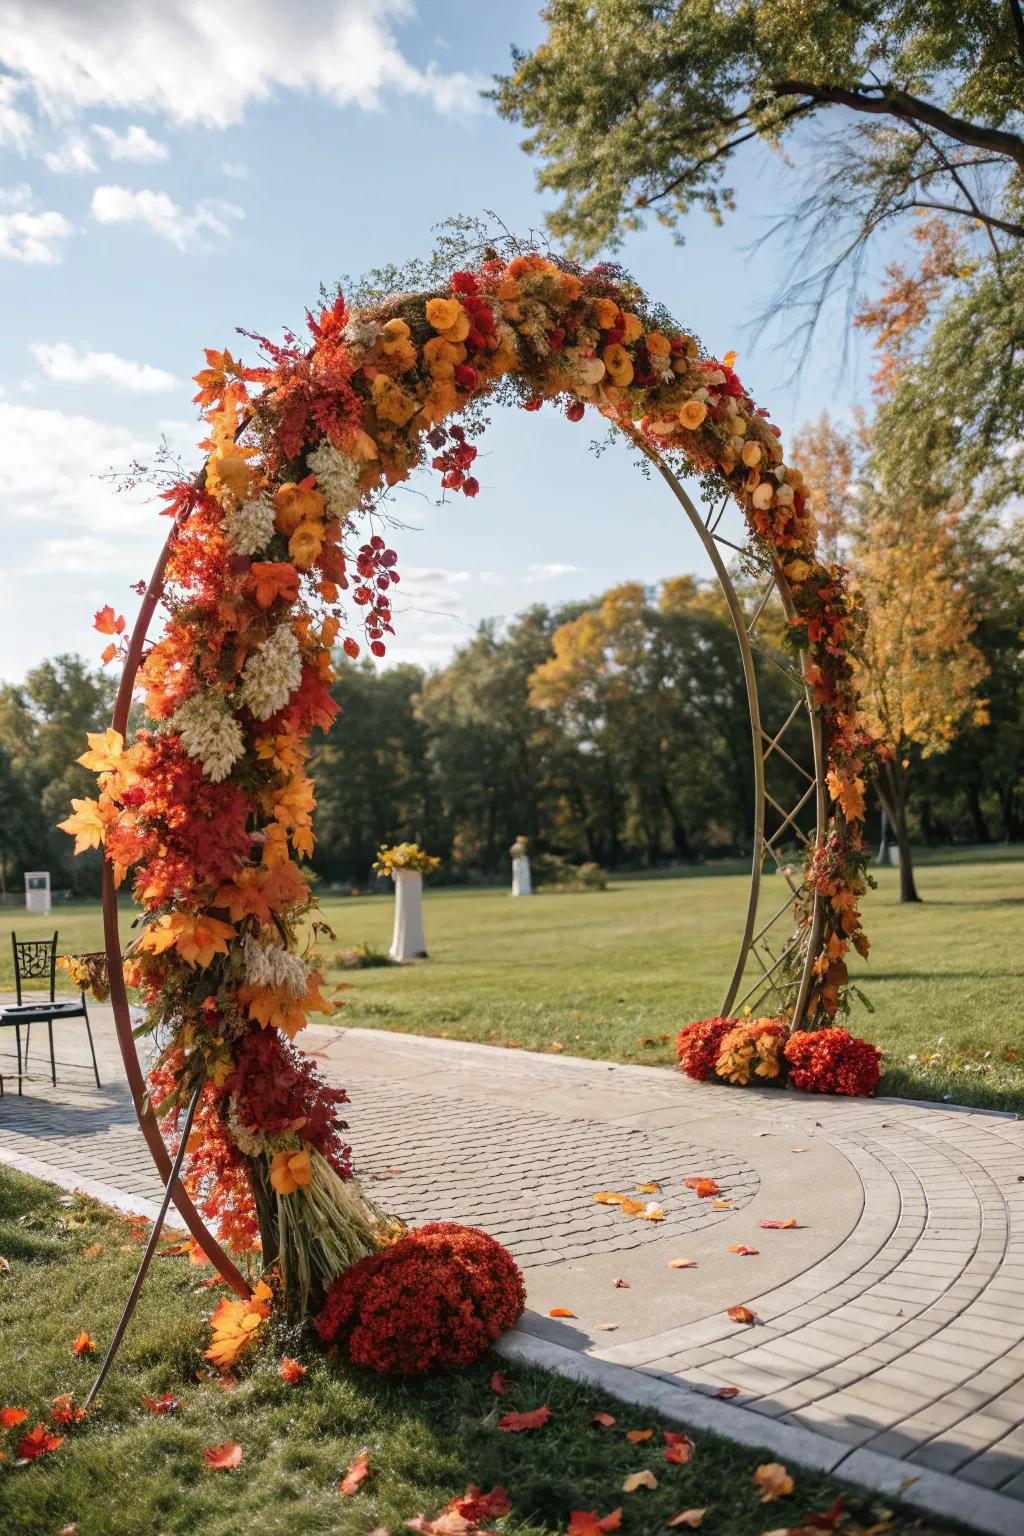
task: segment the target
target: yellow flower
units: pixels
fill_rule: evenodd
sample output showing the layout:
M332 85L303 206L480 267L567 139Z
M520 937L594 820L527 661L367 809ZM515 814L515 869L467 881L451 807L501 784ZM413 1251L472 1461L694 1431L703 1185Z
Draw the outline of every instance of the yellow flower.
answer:
M443 329L440 334L451 343L460 343L468 337L470 329L470 322L468 314L460 307L455 322L449 327Z
M637 340L642 333L642 324L638 317L634 314L628 312L624 313L623 327L624 331L623 342L627 345Z
M383 326L381 334L381 348L386 352L401 350L404 344L408 342L410 337L409 325L399 317L390 320Z
M741 452L741 461L749 468L753 468L760 464L762 457L762 448L757 442L748 439L743 445Z
M683 404L678 411L678 418L682 426L690 430L696 430L704 421L707 415L707 407L702 401L691 399Z
M416 409L415 400L399 385L385 374L377 374L372 381L372 396L375 410L379 418L403 426L409 421Z
M245 450L233 447L222 451L212 461L216 480L240 500L244 500L249 492L254 472L247 461Z
M455 299L434 298L427 301L425 308L425 313L428 323L437 331L446 331L454 326L459 316L464 313L461 304Z
M371 437L362 429L357 427L352 429L343 437L338 445L342 450L358 462L364 463L378 459L378 453L376 445Z
M606 346L603 350L602 356L609 376L614 384L621 386L626 386L632 381L634 372L632 361L628 353L620 343L614 343Z
M594 301L593 308L593 315L596 323L600 329L609 329L614 326L620 310L616 302L607 298L599 298Z
M646 348L649 355L653 358L667 358L671 353L671 346L667 337L659 331L655 330L648 334L646 340Z
M456 408L457 396L454 384L449 378L435 376L424 399L420 414L427 423L439 422Z
M290 537L288 547L290 558L299 569L308 569L320 555L323 546L324 534L324 525L319 522L304 522L297 527Z

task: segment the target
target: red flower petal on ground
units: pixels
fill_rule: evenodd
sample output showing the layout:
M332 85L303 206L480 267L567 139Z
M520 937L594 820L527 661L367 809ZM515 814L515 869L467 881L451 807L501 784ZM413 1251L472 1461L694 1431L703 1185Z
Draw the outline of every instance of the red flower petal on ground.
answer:
M243 1458L243 1449L241 1445L235 1442L228 1441L220 1445L205 1449L202 1454L206 1465L212 1469L234 1470L241 1465Z
M502 1416L498 1423L497 1428L505 1432L517 1432L538 1429L546 1425L551 1416L551 1411L545 1404L534 1410L523 1412L509 1412Z

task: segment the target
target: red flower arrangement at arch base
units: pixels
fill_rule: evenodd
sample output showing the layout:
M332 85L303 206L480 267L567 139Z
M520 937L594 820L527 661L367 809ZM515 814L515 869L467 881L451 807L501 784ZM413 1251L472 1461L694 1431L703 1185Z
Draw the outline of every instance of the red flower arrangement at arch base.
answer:
M880 1078L881 1051L873 1043L853 1037L845 1028L834 1027L790 1032L784 1019L756 1019L738 1020L716 1017L694 1022L677 1033L676 1050L682 1072L698 1082L715 1076L722 1081L743 1086L751 1082L781 1086L787 1081L796 1090L854 1096L873 1096Z
M349 313L341 297L310 322L311 345L289 334L280 346L258 337L265 361L250 369L225 352L208 352L196 398L206 422L204 471L162 493L173 528L160 594L166 613L164 631L145 651L139 675L149 724L126 743L114 730L92 737L82 761L99 775L98 797L78 800L64 825L80 850L102 845L119 884L129 876L144 923L125 960L126 981L138 991L162 1051L152 1093L159 1112L174 1117L202 1083L203 1105L186 1164L185 1185L241 1240L259 1227L266 1261L278 1260L290 1304L307 1311L350 1264L376 1251L395 1231L361 1194L326 1091L289 1047L311 1012L331 1010L320 989L309 920L314 904L301 862L313 849L314 785L305 772L311 731L331 725L332 648L383 655L392 626L391 594L400 579L395 551L365 525L388 490L429 461L446 489L477 496L475 435L484 396L535 408L558 399L573 421L590 405L648 454L701 476L709 492L736 498L755 544L781 566L795 603L792 637L823 720L833 812L825 845L810 857L801 922L819 895L823 919L808 1018L826 1023L842 1005L849 944L866 949L857 906L864 880L863 794L875 747L858 724L849 651L864 623L841 568L821 561L800 475L784 461L778 430L749 397L731 363L706 356L694 336L653 305L619 268L578 270L533 253L505 260L490 253L476 270L455 272L442 287ZM110 659L128 651L124 620L107 607L96 616Z

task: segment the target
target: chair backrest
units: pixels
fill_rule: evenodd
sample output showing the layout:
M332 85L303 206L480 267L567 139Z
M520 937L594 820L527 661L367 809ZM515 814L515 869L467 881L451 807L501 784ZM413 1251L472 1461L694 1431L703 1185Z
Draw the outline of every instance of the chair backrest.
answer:
M49 986L49 1000L53 1001L55 997L55 974L58 939L58 931L54 932L52 940L18 941L13 930L11 934L16 988L18 1004L22 1003L22 985L24 980L47 978Z

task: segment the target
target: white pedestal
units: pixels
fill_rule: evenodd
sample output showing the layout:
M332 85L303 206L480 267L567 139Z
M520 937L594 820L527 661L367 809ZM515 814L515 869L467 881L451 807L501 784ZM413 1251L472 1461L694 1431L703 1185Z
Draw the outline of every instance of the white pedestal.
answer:
M532 894L532 887L529 858L525 854L512 859L512 896L527 896Z
M391 959L397 962L427 957L427 952L423 920L422 897L423 885L422 876L418 871L397 869L394 873L396 900L392 944L389 952Z

